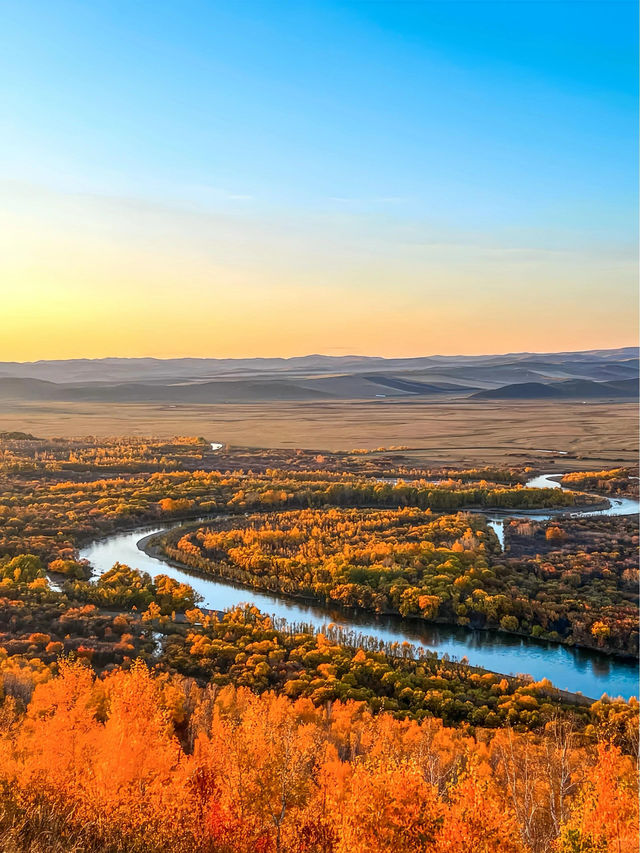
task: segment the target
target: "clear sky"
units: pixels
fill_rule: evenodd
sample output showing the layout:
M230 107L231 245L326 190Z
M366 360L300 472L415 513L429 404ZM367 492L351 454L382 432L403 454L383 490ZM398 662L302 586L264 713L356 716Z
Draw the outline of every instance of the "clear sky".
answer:
M312 352L394 355L579 349L637 343L637 14L635 2L455 2L306 2L302 0L121 0L0 1L0 360L113 356L287 356Z

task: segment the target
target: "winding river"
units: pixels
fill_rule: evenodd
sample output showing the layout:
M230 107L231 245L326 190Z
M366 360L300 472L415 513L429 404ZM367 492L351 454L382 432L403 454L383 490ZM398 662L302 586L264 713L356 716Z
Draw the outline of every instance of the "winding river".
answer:
M175 567L162 559L148 556L137 545L146 536L168 530L178 525L140 527L132 532L114 534L80 549L80 557L89 561L98 575L111 568L115 562L121 562L154 575L163 574L190 585L202 596L204 608L222 610L247 601L262 611L292 623L308 623L318 630L330 623L391 643L406 641L457 659L465 656L470 664L508 675L528 674L537 680L547 677L559 688L597 699L605 692L612 697L638 695L638 668L634 661L615 658L594 651L571 648L560 644L529 639L498 632L429 625L419 621L403 620L397 617L377 617L372 614L356 614L326 607L306 605L277 595L257 591ZM574 516L625 515L638 513L639 501L623 498L611 498L609 508L569 513ZM503 545L503 526L505 517L549 519L552 515L512 512L507 515L487 515L488 520ZM562 474L533 477L526 486L562 488L557 480Z

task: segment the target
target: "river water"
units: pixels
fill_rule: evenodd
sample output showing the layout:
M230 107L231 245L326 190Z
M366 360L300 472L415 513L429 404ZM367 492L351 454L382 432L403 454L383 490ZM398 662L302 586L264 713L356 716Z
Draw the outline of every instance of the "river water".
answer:
M308 606L277 595L256 591L174 567L162 559L149 556L138 548L138 542L147 535L167 530L175 525L140 528L132 532L115 534L80 549L80 557L89 561L98 575L120 562L155 575L164 574L192 586L203 598L202 606L212 609L223 610L241 603L251 603L264 612L292 623L308 623L318 630L330 623L388 642L409 642L457 659L465 656L471 664L508 675L529 674L536 680L547 677L558 688L581 693L591 698L599 698L603 693L626 698L638 695L638 669L635 662L613 658L594 651L574 649L560 644L518 637L498 632L429 625L421 622L334 610L328 607ZM609 509L572 513L576 516L631 514L638 512L638 501L612 498ZM527 486L560 488L559 484L546 475L529 480ZM488 520L500 538L505 517L488 516ZM531 517L524 513L513 512L508 517ZM553 517L535 514L537 520Z

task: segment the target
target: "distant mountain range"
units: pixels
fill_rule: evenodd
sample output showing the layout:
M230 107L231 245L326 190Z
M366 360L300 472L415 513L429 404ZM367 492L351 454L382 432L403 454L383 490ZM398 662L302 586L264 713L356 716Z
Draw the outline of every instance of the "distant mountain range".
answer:
M436 356L386 359L381 357L312 355L287 359L150 359L111 358L92 360L44 361L26 363L0 362L0 400L26 401L107 402L139 402L185 404L315 401L396 398L506 400L595 400L630 400L638 397L639 360L637 347L620 349L541 354L521 353L479 356Z

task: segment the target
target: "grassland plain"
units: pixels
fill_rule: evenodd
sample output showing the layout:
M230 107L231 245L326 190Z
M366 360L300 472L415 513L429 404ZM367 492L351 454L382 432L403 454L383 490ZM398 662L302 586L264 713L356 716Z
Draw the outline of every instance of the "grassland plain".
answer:
M414 400L345 401L314 403L274 403L194 405L75 403L29 403L0 400L0 430L24 430L43 437L90 435L154 435L167 438L178 433L199 434L209 439L239 446L331 450L401 446L409 448L402 453L419 464L492 464L530 460L559 467L562 457L548 451L562 451L570 456L572 470L635 463L637 456L637 404L629 402L601 403L554 402L452 401L429 402Z

